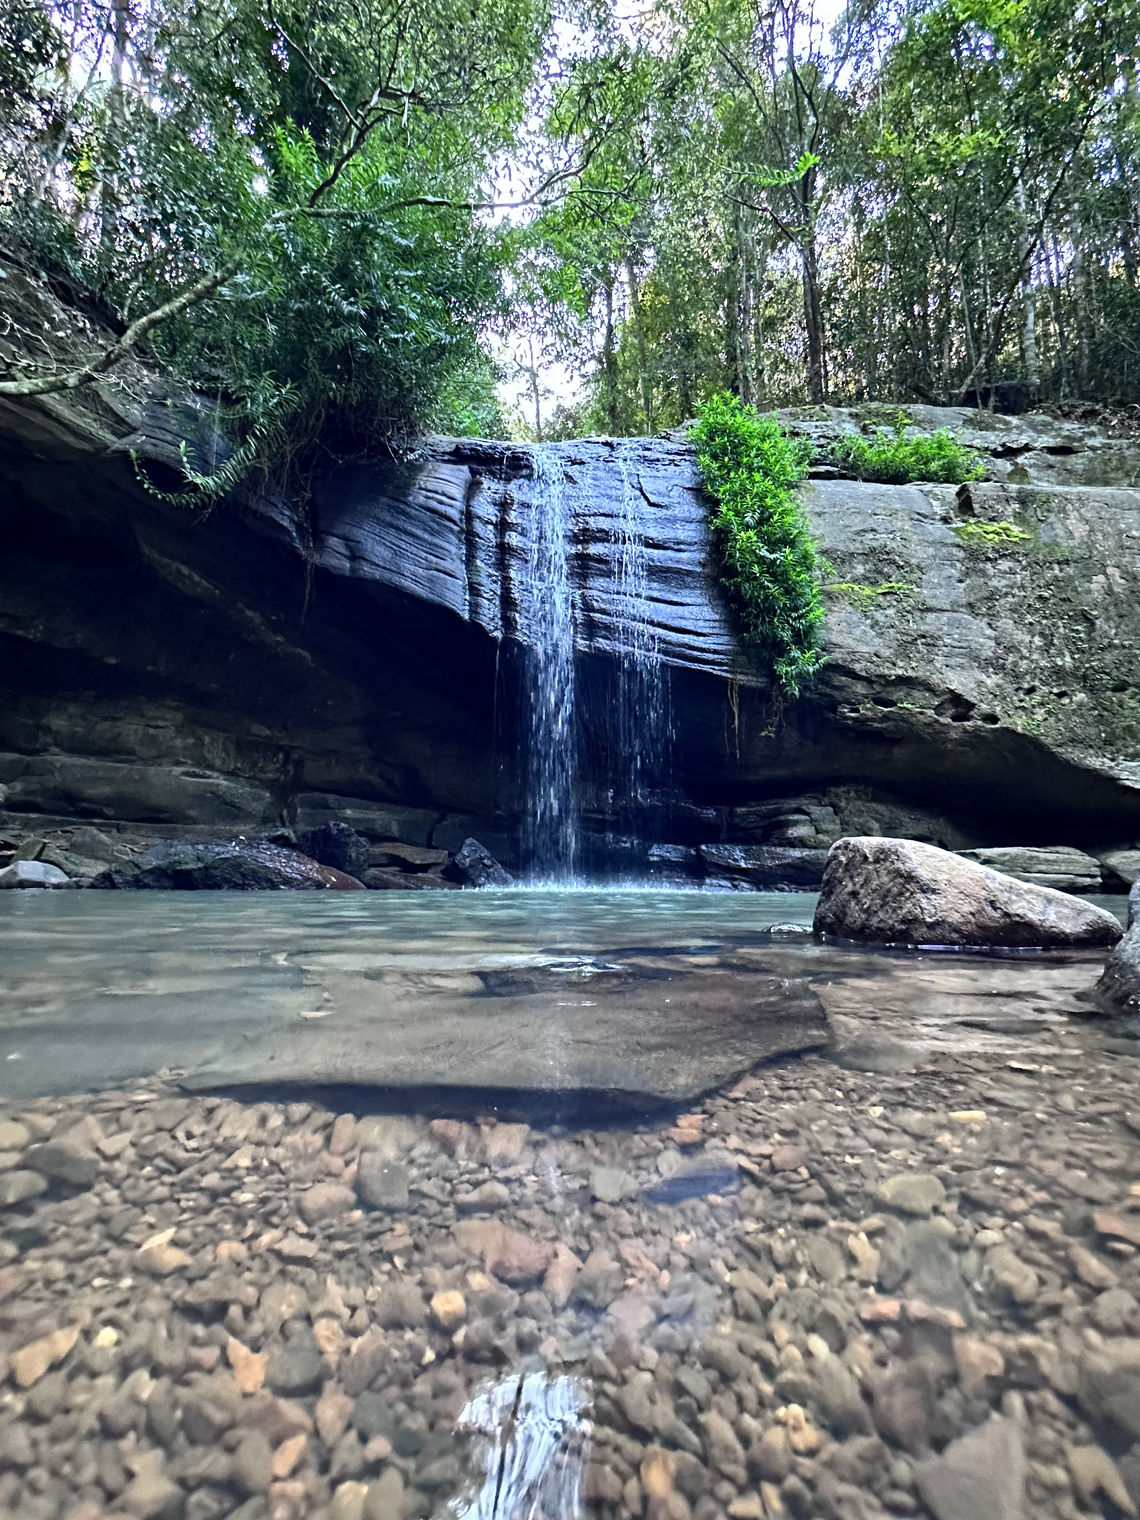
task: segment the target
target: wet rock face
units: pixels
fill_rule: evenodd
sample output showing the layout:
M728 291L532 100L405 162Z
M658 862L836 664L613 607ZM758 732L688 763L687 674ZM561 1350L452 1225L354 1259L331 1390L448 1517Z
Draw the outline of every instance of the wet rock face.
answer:
M1077 946L1100 947L1115 944L1123 934L1115 916L1054 889L1028 884L929 845L887 838L859 837L839 840L829 854L815 917L815 930L838 938L887 944L1025 947Z
M240 840L207 842L165 841L153 846L135 861L110 867L94 879L93 886L103 889L168 890L363 890L362 882L340 870L320 863L292 848L263 841Z
M248 831L287 821L301 834L338 820L365 837L457 851L471 834L515 872L520 795L509 765L531 619L524 587L536 465L530 448L471 440L432 440L407 467L344 467L318 484L305 539L283 503L247 498L198 523L139 492L123 452L175 463L178 429L196 436L205 424L195 407L170 409L137 374L102 403L0 408L0 525L6 549L0 568L0 818L144 824L160 833ZM551 445L569 505L585 833L614 833L604 772L621 739L613 675L631 648L656 648L664 665L673 738L667 818L636 819L624 831L689 846L725 843L822 850L843 833L871 830L825 800L828 790L872 788L869 804L895 812L874 826L954 848L1024 842L1134 851L1140 835L1140 708L1130 652L1140 642L1137 447L1089 427L1047 419L911 407L917 425L959 427L986 458L988 481L968 487L885 487L825 477L804 484L804 503L834 574L826 594L828 663L809 692L774 722L764 674L737 645L711 560L706 509L691 449L681 436ZM873 409L799 409L782 420L823 444L843 428L891 420ZM633 518L645 548L645 577L635 596L620 594L624 527ZM781 796L789 816L738 822L730 815ZM794 819L809 777L815 811ZM703 830L690 815L703 808L720 822Z

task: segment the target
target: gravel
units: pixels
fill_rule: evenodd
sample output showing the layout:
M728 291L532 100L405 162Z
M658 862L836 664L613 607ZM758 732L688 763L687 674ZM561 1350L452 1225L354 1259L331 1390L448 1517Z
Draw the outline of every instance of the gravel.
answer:
M0 1139L15 1158L0 1179L0 1512L17 1520L342 1520L420 1520L477 1491L491 1467L517 1480L522 1453L547 1432L560 1490L607 1520L872 1520L913 1515L955 1520L1137 1514L1140 1495L1140 1062L1052 1038L1034 1061L995 1050L921 1052L913 1073L852 1071L816 1054L769 1064L683 1113L606 1129L550 1130L467 1115L384 1118L327 1111L318 1102L250 1102L146 1087L37 1102L0 1112ZM530 1373L519 1428L509 1416Z

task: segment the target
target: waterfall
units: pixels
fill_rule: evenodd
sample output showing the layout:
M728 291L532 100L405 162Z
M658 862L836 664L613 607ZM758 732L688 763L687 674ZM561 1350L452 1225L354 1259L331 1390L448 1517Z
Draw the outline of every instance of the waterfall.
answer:
M560 458L538 445L533 452L533 482L530 495L523 610L527 634L526 674L529 698L527 743L526 834L528 875L535 882L565 883L573 880L577 853L574 614L569 565L569 523L565 475Z
M592 787L592 807L600 800L605 816L604 870L637 879L643 874L644 854L637 842L660 837L659 813L666 784L671 727L668 682L660 657L656 620L649 611L648 505L639 488L636 453L620 441L606 451L603 470L591 469L580 510L608 515L610 544L608 584L598 597L604 632L596 648L611 657L603 684L585 668L579 684L575 655L576 612L591 626L590 607L576 608L571 572L575 506L560 449L534 445L530 485L520 491L519 628L523 650L525 779L524 859L531 883L568 884L579 868L580 768ZM586 838L592 863L601 837ZM590 710L575 711L579 696Z

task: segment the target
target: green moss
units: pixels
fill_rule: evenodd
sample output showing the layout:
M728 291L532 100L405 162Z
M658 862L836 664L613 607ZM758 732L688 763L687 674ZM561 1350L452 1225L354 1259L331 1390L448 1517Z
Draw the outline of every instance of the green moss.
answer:
M1029 543L1034 538L1032 534L1012 523L974 520L955 525L952 530L962 543L969 545L982 546L998 546Z
M877 428L870 437L854 432L845 433L830 446L829 457L834 464L861 480L895 485L915 482L960 484L983 477L984 469L978 456L964 447L948 427L933 432L908 435L909 419L899 410L892 430Z
M909 601L915 594L916 588L910 583L899 581L889 581L874 585L866 585L859 583L831 583L824 585L823 590L836 596L845 601L858 610L866 611L873 607L877 599L884 597L894 597Z
M818 646L824 611L819 582L822 566L795 488L806 474L811 455L810 441L790 438L772 415L760 415L731 395L722 394L705 403L691 432L706 491L711 499L710 524L720 564L720 577L746 643L756 648L767 661L783 696L794 699L823 662Z

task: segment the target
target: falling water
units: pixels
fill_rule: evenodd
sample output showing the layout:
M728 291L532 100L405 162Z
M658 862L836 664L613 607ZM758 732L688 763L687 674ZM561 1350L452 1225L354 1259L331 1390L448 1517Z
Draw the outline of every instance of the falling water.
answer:
M614 802L619 827L643 835L666 782L667 757L671 727L669 693L659 653L656 621L648 616L649 583L646 538L646 505L635 483L634 470L625 449L619 443L617 455L621 484L620 501L614 529L614 618L618 665L616 716L618 744Z
M569 569L569 519L563 466L557 456L539 446L534 450L534 468L529 515L524 609L530 713L527 767L527 856L531 880L566 884L573 880L577 850L576 758L574 725L575 681L573 602Z

